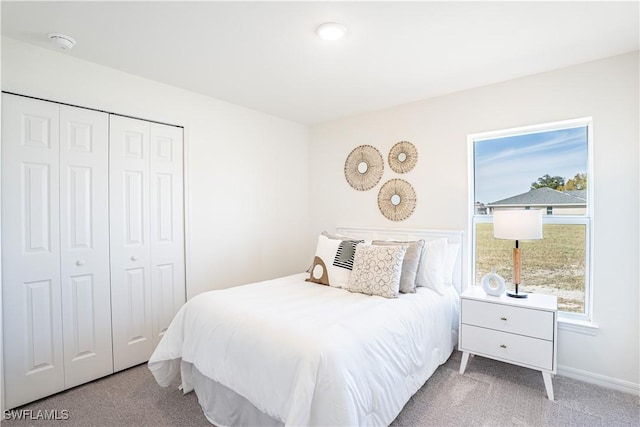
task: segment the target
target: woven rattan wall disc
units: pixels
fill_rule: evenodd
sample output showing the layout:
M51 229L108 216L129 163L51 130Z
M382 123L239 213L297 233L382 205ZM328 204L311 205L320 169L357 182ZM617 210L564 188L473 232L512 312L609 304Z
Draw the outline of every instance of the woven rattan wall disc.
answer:
M379 182L382 177L384 168L384 161L382 156L378 150L374 147L369 145L361 145L352 150L345 161L344 170L346 180L355 190L364 191L371 189Z
M401 221L411 216L415 208L417 199L415 191L411 185L407 181L400 179L391 179L380 188L378 196L378 205L381 212L385 217L393 221Z
M416 147L411 143L407 141L400 141L391 148L388 158L389 165L392 170L398 173L406 173L412 170L416 166L418 155Z

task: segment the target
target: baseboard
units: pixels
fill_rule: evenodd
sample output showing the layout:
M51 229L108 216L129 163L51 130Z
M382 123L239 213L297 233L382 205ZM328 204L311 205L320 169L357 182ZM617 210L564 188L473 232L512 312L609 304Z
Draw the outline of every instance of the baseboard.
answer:
M567 377L594 384L608 388L617 390L635 395L640 397L640 384L630 382L578 369L566 366L559 365L557 371L558 375Z

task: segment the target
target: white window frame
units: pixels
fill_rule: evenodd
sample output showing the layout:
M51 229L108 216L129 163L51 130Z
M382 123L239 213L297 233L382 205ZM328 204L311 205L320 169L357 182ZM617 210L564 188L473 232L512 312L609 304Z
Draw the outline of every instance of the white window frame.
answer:
M467 136L469 190L468 199L468 225L469 229L468 250L470 261L468 283L474 286L476 273L475 268L476 224L493 222L493 215L475 215L475 166L474 143L478 141L535 133L587 126L588 179L587 194L587 213L583 215L573 215L543 216L543 224L566 224L585 225L585 313L575 313L559 311L559 320L575 327L566 327L566 329L578 330L582 326L586 327L583 332L591 334L590 329L596 327L592 324L593 318L593 292L592 271L594 214L593 191L594 186L593 149L593 121L590 117L541 124L473 134Z

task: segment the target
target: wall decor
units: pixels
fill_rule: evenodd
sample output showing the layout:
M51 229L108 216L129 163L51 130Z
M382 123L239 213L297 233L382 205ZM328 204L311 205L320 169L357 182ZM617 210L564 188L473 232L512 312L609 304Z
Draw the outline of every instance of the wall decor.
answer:
M381 212L385 217L393 221L401 221L409 217L413 212L415 208L417 199L415 191L411 185L407 181L400 179L391 179L384 184L381 188L378 195L378 205Z
M407 141L400 141L392 147L389 153L388 160L390 168L394 171L402 174L410 171L416 166L418 155L416 147L411 143Z
M495 269L492 269L492 271L482 277L481 282L483 289L487 295L496 296L500 296L504 293L506 288L505 281L501 276L496 273Z
M376 148L370 145L362 145L353 149L347 157L344 167L345 178L350 185L355 189L361 191L365 191L371 189L379 182L382 177L384 168L384 161L382 156Z

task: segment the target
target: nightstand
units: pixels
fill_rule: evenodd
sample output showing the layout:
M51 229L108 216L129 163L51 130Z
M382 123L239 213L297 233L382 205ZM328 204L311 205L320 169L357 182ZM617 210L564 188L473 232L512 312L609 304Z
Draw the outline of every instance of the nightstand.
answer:
M541 371L548 398L554 400L553 388L551 375L556 373L557 336L557 297L547 295L531 294L525 299L512 298L505 295L497 297L487 295L480 286L470 286L461 296L461 308L459 336L459 348L463 353L459 374L464 374L470 355L477 355Z

